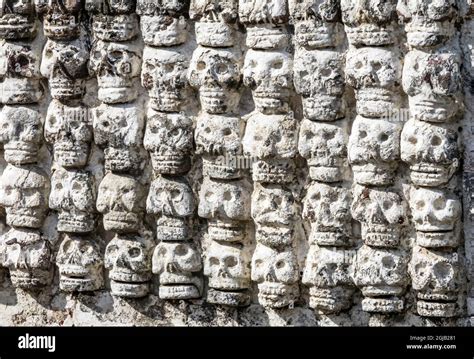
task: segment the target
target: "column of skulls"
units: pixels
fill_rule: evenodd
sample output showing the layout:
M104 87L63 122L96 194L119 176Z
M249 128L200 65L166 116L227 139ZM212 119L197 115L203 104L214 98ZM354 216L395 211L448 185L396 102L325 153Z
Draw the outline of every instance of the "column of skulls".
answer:
M190 169L193 146L193 121L185 112L189 92L186 76L189 65L190 54L186 46L188 30L187 14L189 6L188 1L159 1L139 0L137 6L137 11L140 15L142 34L145 45L141 77L143 87L148 91L149 96L144 143L145 148L150 154L154 177L147 199L146 212L156 217L157 244L152 259L153 272L159 276L159 297L164 300L201 298L203 286L200 272L202 268L201 257L193 240L193 215L195 211L195 199L186 175Z
M306 159L309 169L309 183L303 203L303 218L310 223L309 249L303 274L303 283L309 287L310 297L309 306L325 314L337 313L351 307L354 287L350 274L352 236L351 193L346 184L350 178L350 173L345 173L347 166L347 145L349 134L349 127L344 99L345 87L344 69L345 61L345 54L343 46L344 33L341 21L340 1L313 0L303 1L289 0L291 20L295 30L294 38L296 47L294 65L294 83L296 91L302 96L304 118L300 127L298 148L301 156Z
M238 16L236 0L222 2L213 0L199 1L192 0L190 6L190 17L196 21L195 28L198 45L193 54L188 74L189 84L199 91L201 111L197 118L195 135L196 151L202 158L203 179L199 193L198 215L207 220L207 233L202 244L204 251L204 274L208 279L207 302L229 306L242 306L250 304L250 264L251 258L249 233L251 184L245 170L236 160L242 156L242 140L245 124L239 113L239 102L241 94L243 55L235 25Z
M142 297L149 293L152 276L151 261L154 241L150 231L146 230L143 223L145 211L146 189L140 178L146 162L146 153L142 146L144 127L144 115L141 107L137 100L142 57L141 43L139 37L138 16L134 13L136 5L134 0L114 1L86 1L86 8L92 16L93 42L90 60L90 72L97 77L99 105L91 110L95 145L103 149L105 174L99 186L96 207L103 216L104 230L113 232L114 236L107 245L105 253L105 267L109 273L111 295L132 298Z
M0 204L6 210L6 222L10 228L1 238L0 247L0 265L8 269L13 286L18 288L32 289L48 285L51 281L53 270L51 259L52 254L48 239L43 236L41 230L48 211L48 198L50 191L50 183L46 172L37 165L39 158L39 151L42 141L43 119L37 104L43 96L43 90L40 82L41 44L37 35L38 25L35 19L35 7L33 1L3 1L0 5L0 79L0 101L3 107L0 113L0 140L3 146L5 159L7 166L3 172L0 184Z
M262 306L272 308L282 308L293 305L299 296L299 270L295 250L295 222L297 218L297 209L294 191L295 173L295 158L297 154L298 126L289 105L290 95L293 85L293 63L291 55L287 50L289 39L287 24L289 18L286 0L268 2L241 0L239 4L239 16L247 31L246 43L249 48L246 55L244 65L244 84L251 89L256 109L248 116L243 145L245 155L252 159L252 176L255 183L252 198L252 216L256 225L256 248L252 258L252 280L258 283L258 301Z
M349 43L349 49L346 56L346 81L354 89L356 101L356 116L353 123L348 145L348 157L353 173L354 179L351 210L353 218L361 224L362 246L357 250L352 275L355 283L361 290L364 297L362 301L362 309L367 312L384 314L397 313L404 310L404 295L408 281L407 265L408 260L406 251L402 248L401 240L407 221L407 205L401 193L394 188L400 157L400 137L402 125L396 116L403 104L401 94L402 57L396 43L397 25L396 0L375 1L341 0L342 17Z
M410 50L406 56L403 70L403 88L408 96L410 112L410 119L404 126L401 137L401 159L409 165L411 185L409 201L416 233L416 243L413 248L409 270L412 280L412 286L417 298L416 309L419 315L429 317L453 317L459 314L459 308L457 304L460 300L462 270L460 244L462 217L461 201L452 189L457 179L456 173L460 164L461 148L461 137L458 131L458 122L462 116L462 101L461 52L458 38L454 36L456 23L458 19L459 2L455 0L444 0L431 4L421 1L403 1L399 2L397 10L405 25L408 44Z

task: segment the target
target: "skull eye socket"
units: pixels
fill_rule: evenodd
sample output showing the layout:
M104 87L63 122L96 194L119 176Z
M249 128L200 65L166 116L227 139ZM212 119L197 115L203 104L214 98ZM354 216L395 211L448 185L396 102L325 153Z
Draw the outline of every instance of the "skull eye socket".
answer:
M442 141L440 137L436 136L433 136L431 139L431 145L436 146L437 146L441 145Z
M109 127L110 123L107 121L103 121L102 124L103 127Z
M434 201L433 206L436 210L441 210L445 208L446 206L446 201L444 197L439 197Z
M214 266L219 265L220 262L218 258L214 257L210 257L209 262L211 266Z
M416 204L416 208L419 210L423 208L424 208L425 204L425 202L421 200L422 201L417 201Z
M223 136L228 136L232 134L232 133L231 129L227 128L224 128L222 132Z
M2 125L2 128L5 129L9 128L9 123L8 122L4 122Z
M140 256L141 254L141 249L136 247L129 249L128 253L131 258L135 258Z
M204 70L206 67L206 63L203 61L199 61L197 64L197 70L200 71Z
M215 194L213 192L209 191L205 193L205 199L210 202L213 202L215 197Z
M282 198L280 197L275 197L273 200L274 203L278 206L280 206L282 203Z
M151 71L155 69L155 65L154 64L150 62L146 62L145 65L145 66L147 70L147 71Z
M315 193L311 198L312 200L319 201L321 198L321 196L319 192L317 193Z
M55 189L57 190L61 190L63 187L64 186L60 183L58 183L55 185Z
M367 132L362 130L363 131L359 131L359 136L360 138L364 138L367 137Z
M374 70L377 71L381 69L382 67L381 63L379 62L374 62L372 65Z
M394 269L396 266L396 264L394 260L391 256L386 256L382 258L382 264L384 268L390 269Z
M158 250L158 256L163 257L165 256L167 251L166 248L162 247Z
M232 195L230 191L225 191L223 195L223 199L226 201L228 201L232 200Z
M283 60L277 60L273 62L271 66L274 69L281 69L283 66Z
M417 142L417 138L413 136L411 136L408 138L408 142L410 142L412 144L416 144Z
M236 258L237 257L231 256L227 257L226 257L224 261L225 265L230 268L236 266L238 262Z
M217 65L215 70L217 74L221 75L226 74L229 70L229 68L227 64L221 63Z
M112 51L108 56L110 61L113 62L119 61L123 56L122 52L118 51Z
M74 182L72 186L72 188L74 191L78 191L82 189L82 187L83 187L81 183L77 182Z
M326 140L330 140L334 138L335 136L335 132L331 131L325 131L323 134L323 138Z
M255 260L254 264L256 267L260 267L263 263L264 262L260 259L256 259L258 260Z
M169 191L171 192L171 198L175 200L180 200L183 196L183 195L182 191L176 189L174 190Z
M187 246L181 244L176 247L175 252L178 256L183 256L187 254L188 253L188 249Z
M308 71L304 70L303 70L299 72L300 77L303 78L307 77L308 75ZM321 73L322 75L322 72Z
M173 71L175 66L171 63L166 63L168 64L164 64L163 68L164 72L168 72L168 73Z
M359 61L357 61L354 67L357 69L361 69L363 67L363 63Z
M386 210L390 209L394 204L393 202L389 201L384 201L382 205L383 209Z
M434 265L433 270L436 277L441 278L447 278L451 273L451 266L447 263L443 262L439 262Z
M384 142L388 140L389 139L389 135L386 133L382 133L381 135L380 133L379 140L380 142Z
M277 269L281 269L285 267L286 265L285 261L283 260L278 260L275 264L275 266Z
M320 71L322 72L320 72L323 77L327 77L331 75L332 71L330 69L326 68L325 68Z

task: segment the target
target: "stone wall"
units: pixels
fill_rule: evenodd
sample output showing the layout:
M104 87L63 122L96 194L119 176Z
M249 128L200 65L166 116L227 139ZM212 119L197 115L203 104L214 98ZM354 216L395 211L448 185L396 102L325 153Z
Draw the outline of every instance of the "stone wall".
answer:
M474 315L474 246L472 190L474 183L474 6L471 0L190 0L5 0L0 11L0 139L2 143L0 193L2 226L0 244L0 325L189 325L428 326L470 326Z

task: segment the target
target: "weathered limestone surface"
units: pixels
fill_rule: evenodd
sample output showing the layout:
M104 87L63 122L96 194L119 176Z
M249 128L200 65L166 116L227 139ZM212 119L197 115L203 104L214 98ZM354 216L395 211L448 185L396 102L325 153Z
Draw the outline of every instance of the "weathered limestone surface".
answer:
M5 0L0 3L0 316L0 325L268 326L474 326L474 4L472 0L76 0Z

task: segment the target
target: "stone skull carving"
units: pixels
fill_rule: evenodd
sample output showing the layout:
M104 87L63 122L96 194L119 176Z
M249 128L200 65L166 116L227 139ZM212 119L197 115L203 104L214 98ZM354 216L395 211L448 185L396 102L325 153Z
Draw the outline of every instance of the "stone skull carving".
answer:
M301 123L299 135L298 149L301 156L306 159L309 169L309 175L311 179L323 182L337 182L343 180L344 169L347 165L347 143L349 138L347 122L338 122L330 123L316 122L305 119Z
M262 0L239 0L239 19L246 27L247 32L246 45L250 48L266 49L283 48L288 44L288 33L284 25L289 19L287 4L286 0L276 0L269 2Z
M251 254L247 248L241 244L220 243L216 241L211 241L204 254L204 274L208 279L208 285L209 287L207 299L209 303L237 306L242 305L247 305L250 301L248 290L251 285L250 279L251 275L250 266L251 258Z
M279 114L288 112L290 92L293 84L293 63L290 54L284 51L262 51L250 49L246 52L243 74L243 79L244 85L251 89L256 110L265 114Z
M146 234L144 235L117 234L108 244L105 251L105 267L109 272L111 295L116 296L130 298L139 298L147 295L150 288L150 283L152 276L152 259L154 243L150 236Z
M85 292L98 290L102 288L104 284L104 276L103 274L104 264L99 246L95 237L84 237L71 234L65 234L58 251L56 258L56 263L59 267L60 281L60 290L67 292Z
M115 172L137 172L143 169L145 162L146 153L141 148L142 144L145 124L145 120L141 108L134 103L126 104L113 105L103 104L93 109L92 114L94 137L95 144L104 149L105 169Z
M62 0L35 0L36 12L42 16L43 20L43 27L45 36L51 39L60 40L70 40L79 36L81 29L81 22L83 17L82 10L84 7L84 0L70 0L66 1Z
M430 47L441 44L449 39L454 35L455 29L455 23L457 16L457 12L459 8L459 1L455 0L437 0L428 3L420 0L399 0L397 8L399 16L405 24L405 30L407 34L407 40L409 45L416 47Z
M462 207L459 198L443 189L429 188L417 188L413 187L410 192L410 205L416 232L417 244L421 246L430 248L445 247L458 247L460 238L459 225L461 221Z
M7 0L2 3L0 10L0 38L10 40L14 40L34 38L36 36L37 30L35 15L34 0Z
M41 51L39 41L35 41L28 43L24 42L7 42L4 40L0 40L0 102L3 104L27 104L39 102L43 95L43 89L40 82L41 75L40 73Z
M8 225L16 227L39 228L43 226L46 215L48 211L48 199L50 191L50 183L47 175L41 168L34 166L27 166L17 167L9 164L3 172L0 184L0 205L6 208L6 221Z
M392 44L395 40L395 26L397 18L396 13L397 0L341 0L342 19L348 39L350 44L356 46L382 46Z
M217 180L205 177L199 193L199 200L198 213L200 217L208 219L208 232L210 239L214 240L230 242L241 241L245 240L246 228L246 221L250 220L250 210L252 186L249 180L245 178L238 180L229 181L225 180Z
M313 182L308 189L303 204L303 210L302 217L310 222L311 228L309 239L310 243L317 243L321 245L336 246L343 246L349 244L352 233L350 205L351 207L351 194L348 189L317 182Z
M401 137L401 159L410 166L410 177L413 184L421 186L436 187L448 183L460 165L459 160L460 152L459 145L460 137L455 128L447 125L429 123L410 119L404 126Z
M403 87L409 98L410 112L411 116L419 120L431 122L446 122L454 118L461 106L462 77L461 72L461 59L459 55L451 50L443 50L433 53L428 53L416 50L413 50L406 55L403 71Z
M0 112L0 141L3 145L5 161L12 164L21 165L38 162L38 153L42 140L43 126L42 121L42 117L37 107L23 106L13 106L5 105Z
M182 241L191 237L192 233L192 217L196 206L191 186L184 177L172 177L158 176L152 183L148 195L146 203L146 209L147 213L155 215L157 220L157 239L163 241Z
M357 183L368 185L387 185L392 183L394 179L400 157L400 139L402 128L402 124L379 119L368 119L358 115L352 125L352 132L349 139L348 148L349 155L348 158L354 173L354 178Z
M340 0L288 0L289 5L290 19L295 27L295 41L298 47L315 48L334 47L340 44L343 34L342 25L340 22L341 13L340 6Z
M138 81L141 71L142 51L138 44L134 42L126 42L122 43L116 42L106 42L99 40L93 44L91 54L89 70L93 74L97 76L98 86L98 99L103 102L109 104L130 102L137 98L138 94Z
M80 104L78 105L70 106L63 104L57 100L52 100L49 106L44 127L44 134L46 142L52 145L54 149L54 161L60 166L66 168L79 168L86 165L89 156L92 137L92 127L89 121L88 109L84 106Z
M272 184L263 185L255 182L255 188L252 194L252 201L251 214L256 224L256 237L257 241L266 245L274 247L288 246L293 242L294 226L298 213L296 205L296 200L291 190L283 186Z
M189 64L189 57L185 50L181 48L157 48L146 46L144 50L141 80L143 87L148 90L150 100L148 105L156 111L169 112L179 112L182 106L189 94L187 90L187 81L186 77Z
M139 181L132 177L124 174L119 175L108 172L99 185L97 202L96 206L99 212L103 214L103 222L105 230L121 233L135 232L139 230L141 226L145 209L146 191Z
M238 15L237 6L238 8L238 0L227 0L223 1L215 0L191 0L189 15L191 19L196 21L195 25L196 37L198 44L211 47L228 47L234 45L235 32L232 24L236 22Z
M32 289L49 285L52 279L52 270L51 259L52 253L50 247L49 242L42 237L39 231L22 228L11 228L5 233L1 239L5 247L5 256L3 266L9 269L11 281L15 288Z
M452 317L456 315L457 309L456 302L462 286L461 275L461 258L457 252L446 252L442 250L432 250L418 246L413 249L412 257L409 267L409 271L412 281L412 286L417 295L417 311L419 315L430 317Z
M302 278L302 283L309 287L310 296L309 303L310 307L327 314L336 313L349 308L352 304L352 296L355 290L351 277L350 252L344 249L310 245Z
M58 219L57 230L61 232L80 233L85 233L93 231L95 227L95 208L96 196L93 176L88 172L73 170L67 170L60 167L53 172L51 179L51 191L49 199L49 207L58 212Z
M390 248L373 248L364 244L357 252L354 264L354 283L361 289L362 293L365 297L362 303L362 310L369 312L379 312L383 313L398 312L402 311L404 303L402 296L408 283L407 276L408 258L402 250Z
M85 94L85 78L88 76L87 65L89 57L89 50L85 44L84 39L78 39L70 42L48 40L43 50L41 66L41 74L48 79L51 95L54 98L63 101L75 99L79 99Z
M347 55L346 74L346 82L355 89L357 110L357 114L367 117L387 117L386 114L390 111L394 112L399 108L401 103L400 92L401 88L402 66L401 57L398 51L394 48L369 48L351 49Z
M225 113L230 114L236 111L240 98L240 86L242 82L242 65L243 59L242 52L235 48L207 48L199 46L193 53L188 73L189 84L199 91L201 107L204 112L214 114Z
M185 242L160 242L155 248L152 261L153 267L153 273L157 274L159 279L159 297L162 299L187 299L200 298L202 293L203 285L202 279L199 272L202 270L201 256L196 247L193 243Z
M94 36L98 39L106 41L128 41L136 37L138 33L138 18L136 14L134 14L136 4L136 0L85 0L85 9L89 12L93 14L92 28Z
M345 64L344 55L337 51L329 50L308 50L304 48L297 48L294 63L294 83L296 92L302 95L304 118L309 120L318 121L332 121L345 117L345 105L342 98L344 94L345 88L344 68Z
M270 247L257 243L252 259L252 268L251 275L252 281L257 282L258 286L258 300L261 305L265 307L276 308L281 308L289 306L297 300L299 296L299 288L298 284L299 276L299 269L296 256L291 248L286 248L282 251L278 251Z
M371 188L358 185L353 186L353 200L351 210L353 218L361 223L362 227L362 237L365 244L376 247L396 247L399 243L402 226L407 225L407 205L403 198L396 192L390 189L382 188Z
M147 115L146 128L144 138L144 147L150 154L152 166L156 173L171 175L185 173L190 169L191 161L191 156L193 149L193 122L191 118L181 113L162 113L149 108Z
M265 183L289 183L293 180L295 169L294 158L296 157L298 148L298 125L292 113L285 115L266 115L256 112L254 112L247 121L245 133L242 143L244 154L250 158L254 158L252 169L252 176L254 181Z
M202 114L197 118L197 123L195 132L196 154L202 155L203 165L203 175L218 179L227 179L238 178L242 176L242 163L235 163L238 161L231 161L231 158L237 159L242 153L242 140L245 128L245 122L239 117ZM228 163L225 162L229 159Z
M185 0L137 0L137 13L140 17L140 24L143 39L146 45L158 47L169 46L174 46L185 43L187 39L188 30L188 26L186 18L188 14L189 1Z

